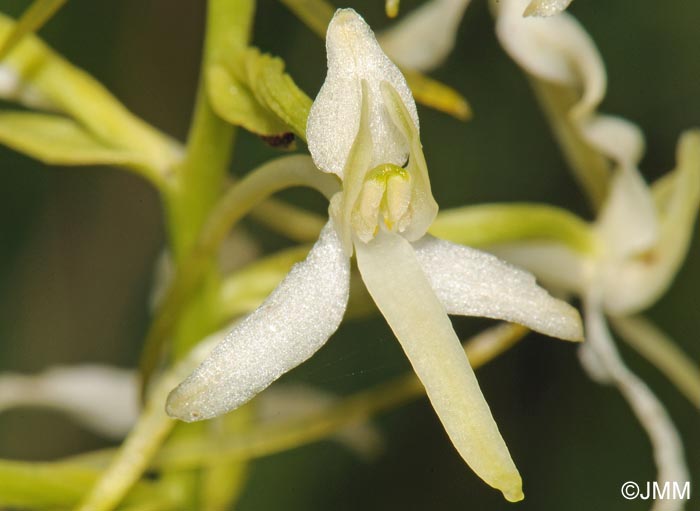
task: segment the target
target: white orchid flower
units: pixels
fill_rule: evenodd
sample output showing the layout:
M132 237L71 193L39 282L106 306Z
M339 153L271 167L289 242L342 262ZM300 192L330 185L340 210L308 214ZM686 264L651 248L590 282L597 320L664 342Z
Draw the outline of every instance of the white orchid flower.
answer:
M57 366L35 375L8 373L0 374L0 412L14 408L33 407L54 409L65 413L82 425L97 433L110 438L123 438L134 424L139 413L137 378L134 371L95 364L86 364L75 366Z
M378 40L382 48L396 64L404 68L425 72L435 69L444 62L455 46L458 29L464 14L472 0L429 0L410 12L400 21L379 34ZM523 2L515 14L519 17L549 17L560 13L568 7L572 0L532 0Z
M700 132L692 132L685 135L679 144L677 169L649 189L635 169L618 168L611 187L611 193L594 226L600 250L586 257L550 243L520 243L498 248L495 253L514 263L529 269L554 288L577 294L583 301L587 342L580 347L581 362L591 377L598 382L616 385L645 429L651 442L660 482L689 480L680 436L662 404L643 381L626 367L616 348L605 319L607 314L622 337L662 370L696 406L700 406L700 373L698 367L655 330L631 316L651 306L669 287L687 253L700 200ZM671 503L661 500L654 504L653 510L676 509Z
M636 167L644 150L643 136L637 127L624 119L600 114L595 111L605 95L606 77L603 62L594 43L581 25L569 13L550 19L524 19L520 14L526 0L504 0L499 3L497 33L504 48L532 79L570 163L596 204L604 196L594 228L599 241L599 252L583 257L553 244L532 243L500 248L496 252L507 259L528 268L553 287L575 293L584 300L588 342L580 349L583 365L595 379L617 385L651 437L660 481L688 480L680 437L660 402L643 382L626 368L613 343L603 315L625 318L649 307L666 291L687 254L700 198L700 132L685 133L679 144L677 170L651 187L647 186ZM700 402L700 374L693 364L669 364L663 361L682 359L682 355L645 328L629 328L630 321L623 321L622 332L646 337L633 341L675 381L683 382L680 387L694 403ZM655 509L663 509L666 504L659 502Z
M528 75L575 176L596 207L600 206L607 196L612 171L617 167L636 167L644 151L643 135L636 125L622 118L601 114L596 111L605 94L607 79L604 63L592 38L575 18L567 12L547 19L522 17L522 10L528 6L527 0L502 0L496 3L496 33L502 46L511 57Z
M402 74L380 48L370 28L354 10L337 10L327 32L328 75L311 109L307 131L310 152L317 167L342 179L342 190L332 197L328 222L306 260L296 266L261 306L238 324L195 372L171 393L167 405L168 414L186 421L207 419L235 409L316 352L339 326L348 300L351 257L354 251L365 285L403 347L455 447L475 472L512 501L522 499L521 479L495 423L447 314L475 315L521 323L537 331L568 340L580 340L582 333L580 319L573 307L548 295L529 274L506 264L491 255L425 235L437 212L418 133L418 119L414 100Z

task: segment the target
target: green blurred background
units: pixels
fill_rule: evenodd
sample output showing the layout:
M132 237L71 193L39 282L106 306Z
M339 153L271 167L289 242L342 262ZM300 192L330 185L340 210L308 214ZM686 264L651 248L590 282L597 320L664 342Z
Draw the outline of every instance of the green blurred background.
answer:
M624 401L614 389L597 386L582 373L573 345L531 335L522 344L478 372L482 387L524 479L526 500L513 506L484 484L461 462L425 399L376 418L386 443L384 453L373 463L365 463L332 442L323 442L257 461L239 505L241 510L409 509L632 510L649 508L647 502L622 500L619 491L622 482L654 480L649 442ZM147 302L154 260L165 241L158 196L136 176L105 168L51 168L0 147L0 370L37 371L54 364L101 362L127 366L135 365L148 319ZM422 139L436 197L442 208L492 201L538 201L564 206L589 219L590 214L567 170L525 79L498 47L484 0L475 0L463 20L455 53L434 75L467 95L476 117L466 124L420 107ZM72 0L40 33L57 50L101 80L134 112L179 139L184 139L192 107L203 30L204 2L187 0ZM571 10L595 38L608 68L609 88L602 110L636 121L647 135L647 150L641 169L649 181L674 167L676 140L681 131L700 124L700 2L681 0L575 0ZM409 366L383 319L346 323L320 353L284 379L308 382L343 395L407 371ZM49 460L106 444L55 413L22 410L0 415L0 457ZM323 44L275 0L260 0L256 19L254 44L286 59L290 73L310 96L314 96L326 73ZM700 318L697 301L700 278L700 242L697 235L688 258L669 293L647 314L677 341L694 360L700 360ZM624 359L660 396L684 437L691 473L700 481L700 422L698 414L651 365L622 345ZM231 172L240 174L276 154L255 138L241 132ZM377 30L388 23L380 0L350 2ZM252 223L246 224L269 251L286 243ZM457 332L464 338L489 324L483 320L456 319ZM0 0L1 11L16 16L29 2L17 0ZM313 195L294 193L286 197L322 210L322 203ZM700 510L700 485L696 480L687 509ZM402 13L418 4L403 0Z

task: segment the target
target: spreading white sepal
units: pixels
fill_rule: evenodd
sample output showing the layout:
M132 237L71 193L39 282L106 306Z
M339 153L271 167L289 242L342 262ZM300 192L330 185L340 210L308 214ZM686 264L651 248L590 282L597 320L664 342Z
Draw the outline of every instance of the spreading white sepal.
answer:
M616 386L628 403L649 437L657 470L657 479L659 483L690 480L683 452L682 440L663 406L647 385L626 367L613 342L603 314L602 304L594 291L584 299L587 340L581 347L583 366L590 372L592 377L600 381L606 381ZM678 509L677 501L660 499L655 501L652 511L669 511ZM585 355L585 351L590 351L590 355Z
M356 251L359 269L369 292L401 344L416 373L424 386L431 403L457 450L474 472L488 484L502 491L507 500L516 501L523 499L521 478L496 425L470 365L443 306L436 296L417 259L412 245L401 236L382 229L370 243L356 242Z
M572 341L583 341L583 331L580 317L576 309L567 303L552 297L547 291L537 285L533 275L507 263L490 254L429 236L426 236L414 244L417 258L435 293L449 314L487 317L522 324L533 330L555 337Z
M472 0L430 0L411 12L398 23L381 33L378 38L380 45L393 61L399 65L406 68L425 72L430 71L442 64L454 47L458 28L461 22L464 12Z
M369 167L385 163L390 163L401 166L406 163L409 152L408 142L395 125L385 107L379 85L385 80L397 91L417 128L418 122L417 110L410 90L402 74L381 49L372 31L360 15L351 9L338 9L329 25L326 37L328 70L326 79L311 108L307 124L308 147L315 163L321 170L337 174L342 180L347 158L358 133L363 102L362 83L366 82L368 89L367 95L369 126L373 151Z
M202 364L170 394L166 407L169 415L188 422L215 417L241 406L285 373L305 361L317 351L337 329L341 321L348 301L350 267L333 224L329 221L305 261L294 266L288 275L258 309L242 320L210 354Z
M0 412L15 407L38 407L54 409L67 413L79 423L104 436L119 439L124 437L134 424L139 413L137 379L134 371L107 366L86 364L75 366L56 366L36 375L30 375L7 373L0 375Z

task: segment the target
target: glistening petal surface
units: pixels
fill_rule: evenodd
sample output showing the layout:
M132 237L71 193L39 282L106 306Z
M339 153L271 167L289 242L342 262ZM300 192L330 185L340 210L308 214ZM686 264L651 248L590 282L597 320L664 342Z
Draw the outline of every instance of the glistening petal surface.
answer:
M416 257L412 246L402 236L382 230L370 243L356 243L358 266L368 290L400 342L416 373L424 385L430 401L455 447L473 471L488 484L502 491L506 499L515 501L523 499L521 479L493 418L464 352L443 306L437 298Z
M546 17L558 14L565 10L573 0L532 0L524 12L524 16L531 16Z
M349 289L349 260L344 253L333 223L329 221L305 261L294 266L288 275L258 309L239 323L211 353L201 365L170 394L167 404L167 414L188 422L215 417L239 407L288 371L305 361L321 347L339 326L347 304Z
M551 296L542 288L537 285L533 275L502 261L490 254L442 240L427 236L414 244L417 258L439 300L443 303L449 314L489 317L521 324L547 335L574 341L582 340L583 335L581 321L578 312L568 304Z
M409 151L408 142L391 120L383 102L379 84L385 80L399 93L417 128L418 118L415 104L410 90L402 74L383 52L370 28L362 18L352 9L340 9L335 14L329 25L326 38L328 69L326 79L312 106L307 123L307 134L308 146L315 163L322 171L335 173L342 178L347 158L358 131L362 106L362 81L367 82L369 110L369 126L374 151L370 167L383 163L392 163L399 166L405 164Z

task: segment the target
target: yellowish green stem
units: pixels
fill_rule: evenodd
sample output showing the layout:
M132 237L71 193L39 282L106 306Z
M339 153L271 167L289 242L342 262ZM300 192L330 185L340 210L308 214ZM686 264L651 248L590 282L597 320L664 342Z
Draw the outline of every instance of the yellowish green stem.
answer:
M68 462L29 462L0 460L0 509L65 509L72 508L78 503L86 488L95 482L100 476L99 470ZM134 502L153 499L159 497L154 486L145 482L141 482L134 486L129 496L128 502Z
M590 225L566 210L551 206L521 203L510 204L488 204L464 207L441 211L428 231L434 236L462 244L477 247L528 240L550 241L563 244L577 253L590 254L598 250L598 243L596 235Z
M142 412L136 425L118 451L108 468L101 476L76 511L106 511L114 509L122 500L148 467L153 457L176 423L165 414L163 404L169 392L178 382L174 377L163 379L158 385Z
M279 200L269 199L262 202L250 211L250 215L254 220L291 240L302 243L314 242L318 237L321 230L327 221L326 217L313 213L301 208L293 206Z
M5 57L25 35L36 32L65 4L67 0L35 0L30 7L25 10L12 31L4 40L0 48L0 60L4 59Z
M26 33L3 62L16 74L23 92L23 97L27 102L56 111L71 117L106 147L125 150L137 154L144 163L144 172L157 186L167 179L173 166L180 160L181 154L177 143L165 136L131 113L101 84L90 75L72 65L46 45L34 34ZM9 36L17 25L9 18L0 13L0 40Z

